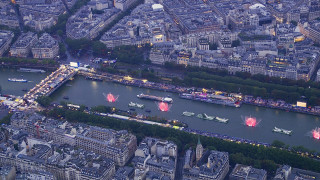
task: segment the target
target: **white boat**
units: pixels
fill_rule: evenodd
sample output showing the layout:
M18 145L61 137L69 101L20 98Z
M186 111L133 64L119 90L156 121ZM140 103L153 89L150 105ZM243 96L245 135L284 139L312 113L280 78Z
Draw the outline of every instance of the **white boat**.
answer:
M138 98L142 99L146 99L151 100L164 102L169 103L173 103L173 99L169 97L162 97L151 95L149 95L141 93L142 94L137 95Z
M222 123L228 123L229 119L225 118L216 117L215 120Z
M186 111L182 113L182 115L190 117L190 116L194 116L195 114L196 113Z
M144 108L144 104L140 104L132 102L131 102L127 105L130 107L131 107L142 108L140 109Z
M24 68L20 68L18 71L22 72L26 72L41 73L45 73L46 71L39 69Z
M27 80L25 79L9 78L8 77L8 81L13 82L27 82Z
M173 99L169 97L165 97L161 100L168 103L173 103Z
M213 120L216 118L214 116L210 116L204 113L200 113L202 114L198 114L197 117L201 119L208 120Z
M288 135L292 135L292 130L286 130L281 128L275 127L274 126L273 132L281 133L284 134Z

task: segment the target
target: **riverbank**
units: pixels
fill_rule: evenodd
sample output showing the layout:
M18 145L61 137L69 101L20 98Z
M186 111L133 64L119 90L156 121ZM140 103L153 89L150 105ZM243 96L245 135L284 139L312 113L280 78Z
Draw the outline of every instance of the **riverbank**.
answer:
M58 68L60 66L58 65L49 66L45 65L41 65L27 64L14 64L6 63L4 64L0 64L0 68L9 68L7 69L11 68L15 69L24 68L41 69L48 70L52 71Z
M151 137L156 137L164 139L171 139L177 144L180 152L185 150L194 144L199 136L192 132L188 132L146 124L133 121L120 120L108 117L101 117L81 112L71 111L61 111L53 110L44 113L54 118L63 119L72 122L88 123L87 119L90 119L90 124L93 125L115 129L124 129L136 135L138 140L142 139L146 136ZM213 148L219 151L223 151L228 152L231 159L230 161L239 163L238 155L242 155L242 159L246 159L248 158L253 161L263 161L267 160L274 161L274 163L281 164L285 163L294 167L312 170L320 173L319 165L320 161L306 157L305 154L299 154L295 152L290 152L286 150L272 147L268 147L250 144L232 142L206 136L200 136L202 144L207 148Z
M101 79L118 83L125 85L140 87L151 89L159 90L167 92L171 92L180 94L185 93L190 93L190 91L194 93L201 93L203 90L203 88L187 87L183 87L170 84L162 83L150 82L143 79L138 79L127 76L116 75L107 73L95 73L89 72L79 71L79 75L83 75L86 77L90 77L93 79ZM244 95L238 94L242 96L233 101L238 102L248 104L261 107L270 108L292 112L307 114L316 116L320 116L320 107L316 106L307 108L308 107L299 107L294 104L290 104L283 101L284 100L263 99L259 97L254 98L253 96L249 95ZM192 98L192 100L205 102L201 98L195 99L197 98ZM233 94L237 93L229 93L218 91L225 95ZM217 91L215 90L209 90L212 91Z
M24 58L8 57L3 57L1 58L0 59L0 67L9 68L29 68L40 69L53 70L57 69L60 65L59 64L56 60L50 59L28 59Z

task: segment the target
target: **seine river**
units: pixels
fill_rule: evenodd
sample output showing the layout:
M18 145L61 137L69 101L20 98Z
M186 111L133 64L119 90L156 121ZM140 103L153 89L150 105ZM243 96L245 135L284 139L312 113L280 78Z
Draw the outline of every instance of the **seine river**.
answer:
M2 88L2 94L8 94L12 95L21 96L25 94L24 90L23 92L22 90L26 89L28 90L32 88L43 79L48 75L50 74L50 72L42 73L35 73L19 72L15 69L0 68L0 85ZM12 78L25 79L29 81L30 82L26 83L8 82L8 78Z
M275 140L279 140L293 146L301 145L307 148L319 151L320 147L320 141L310 137L310 131L316 127L320 127L320 118L315 116L278 110L247 105L243 105L239 108L236 108L187 100L179 98L178 94L123 85L110 82L99 82L87 80L81 76L77 76L74 80L68 82L54 93L51 95L55 102L64 101L63 96L68 96L70 102L77 104L83 104L87 106L105 105L115 107L124 110L129 110L128 104L130 101L145 104L144 110L136 109L137 114L144 114L154 116L164 117L168 119L176 119L184 122L188 124L190 128L195 129L249 139L264 142L271 143ZM0 83L5 94L23 95L22 88L30 88L46 76L46 74L18 73L13 70L0 70ZM136 98L139 93L150 94L160 96L169 96L173 98L173 103L169 112L160 112L155 102L147 100L143 100ZM229 119L229 123L225 124L212 121L201 120L195 117L186 117L181 114L185 111L190 111L196 114L201 113L205 113L209 115L221 117ZM248 127L243 124L244 117L250 115L257 118L260 121L257 127ZM19 77L21 74L32 83L11 83L7 81L7 77ZM271 132L275 126L293 131L292 136ZM102 93L111 93L119 97L115 103L108 103ZM145 109L151 109L151 113L146 113Z

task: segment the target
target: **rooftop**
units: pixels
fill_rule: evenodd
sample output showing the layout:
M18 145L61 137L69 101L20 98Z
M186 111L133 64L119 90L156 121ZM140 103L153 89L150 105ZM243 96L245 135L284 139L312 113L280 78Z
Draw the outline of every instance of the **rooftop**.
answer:
M4 30L0 30L0 50L7 42L7 41L14 37L14 33L10 31Z
M104 9L104 13L100 14L92 14L91 9L89 6L84 6L74 15L69 18L66 26L68 35L73 36L71 37L75 39L86 38L91 38L90 35L91 31L98 28L98 29L105 26L106 24L105 22L115 14L120 12L120 10L116 8Z
M235 168L232 171L230 175L231 176L235 178L242 178L251 179L262 180L267 176L267 172L265 170L261 169L257 169L250 166L240 164L236 164Z
M17 40L11 47L12 48L26 48L31 42L32 41L36 38L37 38L37 35L35 33L31 32L26 32L28 33L22 33Z
M47 33L44 33L35 44L33 47L34 48L53 48L54 46L58 46L58 42L51 36Z

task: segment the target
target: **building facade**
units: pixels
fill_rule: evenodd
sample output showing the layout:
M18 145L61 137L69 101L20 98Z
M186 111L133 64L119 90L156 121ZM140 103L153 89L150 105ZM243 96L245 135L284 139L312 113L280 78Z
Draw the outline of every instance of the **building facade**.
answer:
M31 51L31 47L37 42L37 36L36 34L32 32L27 32L29 33L23 33L11 47L10 50L10 56L19 57L24 57L24 58L28 57Z
M57 57L59 53L59 45L57 41L47 33L44 33L34 45L32 48L32 53L34 58L41 59L53 59Z

